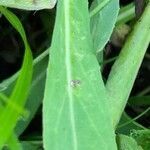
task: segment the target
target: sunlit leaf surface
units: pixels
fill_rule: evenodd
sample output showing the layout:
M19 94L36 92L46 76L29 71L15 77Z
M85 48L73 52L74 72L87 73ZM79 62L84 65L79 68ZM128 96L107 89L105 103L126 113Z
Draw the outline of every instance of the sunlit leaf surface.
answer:
M45 92L45 96L43 104L43 123L44 131L43 135L44 141L44 146L45 150L107 150L111 149L115 150L116 146L111 120L109 116L109 112L106 106L106 98L105 91L102 79L100 73L100 69L95 55L93 52L93 48L92 41L90 33L90 25L88 8L88 4L87 0L59 0L58 3L56 21L53 38L52 45L50 53L50 58L47 75Z

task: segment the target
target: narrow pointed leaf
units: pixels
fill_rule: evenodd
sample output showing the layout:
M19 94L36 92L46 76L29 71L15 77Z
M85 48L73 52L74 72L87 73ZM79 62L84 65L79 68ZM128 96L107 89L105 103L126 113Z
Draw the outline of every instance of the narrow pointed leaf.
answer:
M46 74L47 63L48 61L47 57L42 60L42 61L38 63L34 66L33 75L33 79L32 81L30 90L27 102L26 103L25 107L29 112L29 117L25 120L19 120L17 124L15 129L15 133L19 136L28 126L31 121L34 117L39 107L42 103L42 102L44 95L44 90ZM37 60L36 58L34 62Z
M34 116L37 110L41 104L43 99L44 92L44 88L46 75L46 71L48 59L48 50L47 50L41 54L35 59L34 60L33 65L34 63L33 70L33 77L29 93L28 99L25 106L25 109L28 110L29 114L28 118L23 120L19 120L15 128L15 132L18 137L26 128ZM1 83L0 82L1 92L2 92L7 95L10 95L16 83L17 79L19 75L19 71L11 77L5 80ZM0 108L1 111L3 109L1 108Z
M22 109L23 109L26 102L26 100L32 76L32 56L31 52L24 30L20 21L19 20L12 12L1 6L0 5L0 10L1 12L7 19L12 25L19 33L23 40L25 47L25 51L24 58L21 70L15 86L9 99L10 101L18 106ZM2 136L0 136L0 148L4 147L3 146L11 136L16 125L21 116L20 116L21 114L14 110L9 103L8 103L2 111L0 115L0 135L4 135Z
M7 143L8 146L10 150L23 150L23 148L16 135L14 133L9 139Z
M44 146L45 150L107 150L111 149L115 150L116 148L115 137L112 126L110 117L109 116L109 112L106 105L106 98L105 91L102 79L100 73L100 69L95 55L93 52L93 47L90 32L90 25L88 9L88 0L58 0L56 22L54 31L53 36L52 45L50 53L50 59L47 72L47 76L46 83L44 100L43 105L43 122L44 132L43 130Z

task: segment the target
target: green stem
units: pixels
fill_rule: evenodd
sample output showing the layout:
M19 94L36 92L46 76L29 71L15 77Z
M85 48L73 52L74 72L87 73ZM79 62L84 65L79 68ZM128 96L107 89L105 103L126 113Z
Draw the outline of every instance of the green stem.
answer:
M121 8L119 14L117 21L117 25L123 24L133 19L134 17L135 19L135 7L134 3L130 3L132 4L128 4L127 6Z
M150 111L150 107L148 107L148 108L136 117L128 121L123 124L119 125L118 128L121 128L131 123L132 123L144 115L148 112Z
M125 106L131 90L133 86L134 82L140 66L146 51L150 41L150 18L149 20L150 14L150 3L148 3L142 16L135 26L132 33L129 36L118 58L113 66L111 71L106 85L107 92L108 96L109 94L110 104L112 107L111 112L112 114L113 124L115 128L117 124L118 123Z
M137 96L141 96L145 95L150 92L150 86L147 87L142 91L140 93L139 92Z

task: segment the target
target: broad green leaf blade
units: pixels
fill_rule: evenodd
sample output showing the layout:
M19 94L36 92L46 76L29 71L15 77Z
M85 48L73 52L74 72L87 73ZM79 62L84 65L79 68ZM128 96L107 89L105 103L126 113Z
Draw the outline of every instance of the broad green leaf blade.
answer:
M36 10L45 9L49 9L54 7L56 3L56 0L0 0L0 5L2 5L8 7L23 9L30 10Z
M119 150L143 150L141 146L139 146L135 140L131 137L124 135L121 134L116 136L118 137L115 139L117 139L118 149Z
M12 25L19 33L23 40L25 47L25 53L23 62L19 77L18 78L16 84L10 97L10 101L19 106L23 109L26 102L26 100L32 76L32 56L30 48L23 28L21 23L17 17L11 12L5 8L4 8L0 6L0 10L1 12L7 19ZM0 148L3 147L3 146L13 133L13 131L17 123L17 122L21 117L19 113L13 109L9 103L8 103L3 110L0 115L0 135L4 135L2 136L0 136Z
M43 104L43 134L44 146L45 150L107 150L111 149L116 150L115 136L113 130L112 126L109 112L106 105L106 99L105 90L100 72L100 68L95 55L93 52L93 48L92 41L90 33L90 25L88 8L88 4L87 0L59 0L57 10L56 22L54 30L52 43L50 55L50 59L48 67L44 99Z
M114 127L116 126L119 121L120 118L125 106L131 90L133 86L134 82L140 66L150 41L150 2L149 2L142 16L135 26L132 33L129 36L118 58L113 66L111 71L106 85L108 94L110 99L110 106L114 106L111 109Z
M98 52L103 50L104 47L110 38L111 35L113 31L113 29L117 20L117 18L119 11L119 0L110 0L110 2L108 2L108 4L95 15L91 18L91 31L93 39L94 47L94 52ZM96 6L101 4L104 0L94 0L93 4L92 5L91 10L93 10Z

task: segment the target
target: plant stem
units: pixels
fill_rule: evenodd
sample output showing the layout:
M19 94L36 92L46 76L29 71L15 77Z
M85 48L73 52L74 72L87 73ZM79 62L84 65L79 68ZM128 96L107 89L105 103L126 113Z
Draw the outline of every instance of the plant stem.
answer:
M134 17L135 19L135 7L134 3L130 3L132 4L128 4L127 6L121 8L119 14L117 21L117 25L123 24L133 19Z
M106 85L107 93L109 96L110 104L112 107L111 112L112 114L113 124L115 128L118 123L120 118L128 99L129 95L134 83L137 74L142 61L150 41L150 18L149 20L150 14L150 3L148 3L142 16L135 26L132 33L129 36L118 58L113 66L111 71Z
M136 96L142 96L150 92L150 86L148 86L148 87L144 89L144 90L137 94L139 95Z
M150 111L150 107L147 108L147 109L134 118L130 120L119 126L117 127L120 128L121 128L131 123L132 123L144 115L148 112Z

